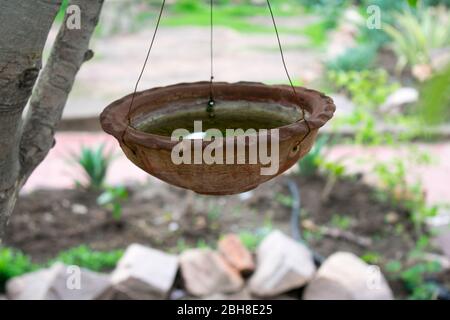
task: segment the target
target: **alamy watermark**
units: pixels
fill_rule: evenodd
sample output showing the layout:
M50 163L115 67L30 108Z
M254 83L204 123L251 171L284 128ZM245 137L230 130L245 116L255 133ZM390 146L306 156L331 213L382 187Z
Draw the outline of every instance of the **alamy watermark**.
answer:
M260 175L273 175L277 173L279 169L279 133L278 129L261 129L257 131L254 129L225 129L225 137L223 132L217 129L211 128L205 131L202 130L202 121L194 121L194 133L189 132L187 129L178 129L174 130L171 136L171 141L179 141L172 150L171 157L173 163L177 165L184 164L205 164L209 165L216 164L261 164ZM211 142L203 148L203 141Z
M80 267L75 265L71 265L67 267L66 272L67 276L66 281L66 288L69 290L81 290L81 277L82 273Z
M67 7L66 12L67 17L66 20L66 26L68 30L80 30L81 28L81 10L79 6L77 5L71 5Z
M366 21L366 25L368 29L372 30L375 29L380 29L382 28L381 21L381 10L379 6L377 5L372 5L368 6L366 11L368 15L368 17Z

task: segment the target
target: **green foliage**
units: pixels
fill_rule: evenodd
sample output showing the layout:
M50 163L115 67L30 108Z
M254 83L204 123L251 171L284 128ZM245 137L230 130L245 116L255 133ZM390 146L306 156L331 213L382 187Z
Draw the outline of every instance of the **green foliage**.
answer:
M406 1L378 0L363 0L360 6L359 6L361 13L364 17L368 17L367 8L372 5L376 5L380 8L381 14L382 25L387 24L391 24L395 22L395 14L404 10L407 6ZM364 25L359 28L358 42L362 44L368 44L372 45L377 49L391 41L390 37L385 33L384 28L378 29L369 29Z
M421 0L425 5L430 6L437 6L442 5L448 7L450 7L450 0Z
M355 143L362 144L374 145L382 143L392 143L393 137L389 134L379 134L376 127L377 117L383 116L378 111L378 107L384 103L389 95L400 86L396 83L390 83L388 75L386 71L379 69L374 70L352 71L346 72L340 71L330 71L328 74L328 81L338 90L350 95L352 101L355 105L355 109L353 113L346 117L342 118L334 122L343 125L350 125L356 129Z
M266 5L259 6L249 3L232 3L224 2L215 4L214 11L214 24L217 26L226 26L240 32L273 32L273 27L270 25L264 25L250 22L248 18L255 16L268 16L269 12ZM184 26L188 25L201 26L210 26L210 14L209 2L205 2L194 0L183 0L176 2L173 6L169 7L170 11L169 15L165 16L161 23L167 26ZM299 5L294 2L286 4L277 1L272 4L273 12L277 17L284 16L292 16L301 13ZM280 27L278 31L294 33L299 30Z
M328 38L328 32L330 28L329 27L328 22L324 20L320 22L312 24L309 25L300 30L300 33L305 36L308 37L310 42L311 46L319 47L325 44Z
M341 163L337 161L330 162L328 161L323 161L320 163L320 167L324 170L326 176L332 177L336 179L338 179L342 178L345 174L345 166Z
M57 257L49 263L50 265L57 261L61 262L67 265L74 265L95 271L104 271L113 269L116 265L118 261L123 255L123 250L101 251L97 251L90 249L88 246L82 245L59 253Z
M0 247L0 292L4 292L6 282L10 279L17 276L36 270L38 268L37 265L33 264L30 258L26 255L17 250L12 249L4 247Z
M292 207L293 205L294 200L293 200L292 196L285 195L280 193L278 193L275 198L278 202L287 207Z
M428 300L435 299L439 289L432 283L426 282L426 276L435 273L442 271L439 263L433 262L420 262L404 267L400 261L396 260L390 260L385 266L386 270L395 278L400 279L404 284L406 288L410 293L408 298L414 300Z
M374 109L384 103L389 95L398 89L399 85L395 83L389 83L389 76L385 70L379 69L374 70L352 71L347 72L339 71L330 71L328 74L328 79L338 90L342 90L349 94L353 102L356 104L357 108Z
M439 263L433 262L426 262L424 263L419 263L402 271L400 277L403 281L408 290L411 292L410 299L419 300L426 300L435 299L438 288L434 284L425 282L425 275L438 272L441 270Z
M329 140L327 136L320 136L316 141L311 150L306 156L299 161L299 168L300 174L307 176L312 176L318 173L320 165L323 160L323 149L325 145Z
M95 190L99 190L103 187L109 165L112 159L111 153L105 154L104 149L104 145L102 145L97 148L93 149L83 146L79 155L73 155L73 158L77 163L83 170L85 176L88 182L84 187ZM83 184L78 181L77 182L78 186Z
M407 290L410 292L409 299L420 300L426 300L435 299L438 293L439 288L433 283L427 282L426 278L431 275L441 272L442 270L440 263L435 261L425 261L423 258L424 253L429 247L430 243L430 239L428 235L421 235L416 242L415 248L408 254L408 260L403 263L398 260L390 260L385 266L386 270L390 273L392 277L399 279L403 282Z
M381 188L384 192L377 194L381 199L387 201L393 201L394 205L403 205L411 214L411 219L415 226L417 235L422 234L422 227L427 218L435 216L438 212L438 206L429 206L426 202L422 184L419 181L412 185L410 180L408 182L408 172L405 161L401 159L394 159L394 160L382 163L377 163L374 167L373 171L377 175L378 179L381 184ZM420 164L420 160L410 156L408 159L414 164Z
M115 187L107 187L105 191L97 198L97 203L102 206L111 211L113 218L117 221L121 220L122 214L122 205L124 201L128 199L128 192L126 188L122 186L117 186Z
M395 15L395 23L383 25L385 30L393 40L391 45L398 58L398 71L401 71L408 65L412 67L416 65L427 64L431 64L431 53L433 49L438 49L447 47L450 43L450 15L449 11L443 8L420 8L415 14L410 10Z
M396 260L390 260L385 266L386 270L390 273L397 273L401 271L402 267L402 265L400 261Z
M362 260L369 264L375 265L379 264L382 258L380 254L376 252L368 251L370 252L367 252L363 255L361 257Z
M351 226L352 221L349 217L342 215L334 214L332 217L331 221L331 225L339 229L344 230L348 230Z
M450 120L450 66L443 71L437 74L425 83L421 89L421 100L419 104L419 111L421 118L425 124L429 124L434 125L443 123Z
M172 7L173 11L176 12L185 12L189 13L198 12L205 12L207 8L206 8L205 4L200 1L196 0L177 0L173 6Z
M242 243L248 250L252 251L256 250L256 249L263 239L269 234L272 229L270 226L266 226L255 231L256 232L245 231L241 231L238 235Z
M375 45L368 43L370 44L362 44L353 48L349 48L342 54L332 60L327 62L326 66L328 70L340 72L361 71L373 67L377 52L377 48Z

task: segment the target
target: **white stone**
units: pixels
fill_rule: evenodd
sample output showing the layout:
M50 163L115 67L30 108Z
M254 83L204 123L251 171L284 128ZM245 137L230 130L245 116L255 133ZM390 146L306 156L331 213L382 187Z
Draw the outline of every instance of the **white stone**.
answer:
M256 271L250 279L249 284L249 289L253 295L261 297L272 297L296 288L302 287L313 277L316 270L311 252L306 246L290 238L279 231L273 231L264 239L258 248L257 253L257 266Z
M381 111L391 113L389 112L398 111L398 109L406 105L416 103L419 99L419 92L415 88L405 87L397 90L387 97L385 103L381 107Z
M392 292L383 275L376 266L370 266L352 253L344 252L337 252L328 257L321 266L313 280L309 284L305 290L303 297L304 300L393 300Z
M55 263L52 267L23 275L12 279L7 284L7 295L9 299L14 300L89 300L96 299L109 285L108 276L74 266L67 266L61 263Z
M116 268L111 275L111 288L100 298L105 299L163 299L168 297L174 282L178 268L178 260L177 256L173 255L138 244L132 244L127 249L123 256L118 263Z
M192 249L184 252L180 257L180 264L181 272L185 285L187 291L194 296L207 296L216 293L231 293L239 291L243 286L244 282L239 272L228 264L222 256L218 253L209 249Z

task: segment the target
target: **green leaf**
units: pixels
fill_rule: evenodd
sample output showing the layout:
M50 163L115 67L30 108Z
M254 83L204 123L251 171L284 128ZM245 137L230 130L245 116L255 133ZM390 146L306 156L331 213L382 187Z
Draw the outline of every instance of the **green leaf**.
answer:
M408 4L412 7L415 7L413 8L417 7L417 4L418 0L408 0Z

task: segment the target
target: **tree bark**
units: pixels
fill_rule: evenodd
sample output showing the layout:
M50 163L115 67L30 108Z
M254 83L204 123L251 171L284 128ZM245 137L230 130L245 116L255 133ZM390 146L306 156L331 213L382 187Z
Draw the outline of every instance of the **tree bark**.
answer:
M3 236L6 226L20 190L32 172L45 157L54 144L54 131L60 119L77 73L83 62L93 56L88 46L98 20L104 0L71 0L69 4L78 6L81 11L81 29L68 29L66 21L62 24L50 56L41 74L32 95L32 91L41 68L42 52L52 24L61 4L61 0L24 0L18 1L0 0L0 21L2 21L2 31L0 35L0 242ZM30 107L24 122L22 124L22 112L31 95Z

